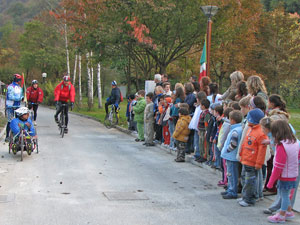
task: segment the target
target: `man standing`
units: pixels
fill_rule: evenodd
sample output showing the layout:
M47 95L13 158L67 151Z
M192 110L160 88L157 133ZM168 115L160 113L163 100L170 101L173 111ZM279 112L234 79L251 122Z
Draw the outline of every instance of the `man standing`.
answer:
M114 80L111 84L112 87L111 94L106 100L105 106L106 114L106 119L108 116L108 106L113 104L115 107L116 112L118 108L121 100L121 94L120 90L117 86L117 82L115 81Z
M34 121L33 121L35 126L37 125L36 123L37 113L38 105L43 102L43 92L41 88L39 87L38 86L38 81L33 79L31 87L28 87L26 92L27 96L28 104L28 108L30 111L32 107L33 108L34 114Z
M157 87L158 86L162 86L163 82L162 84L162 76L159 74L155 74L154 77L154 81Z
M23 91L21 86L22 76L18 74L14 74L14 78L13 82L9 85L7 89L6 100L6 111L8 123L7 122L6 132L6 136L5 141L7 142L9 141L10 123L14 117L14 111L20 107L21 102L24 98L24 96Z
M54 91L54 99L56 106L56 114L54 115L55 121L57 124L58 122L58 114L61 113L62 109L63 109L62 104L63 104L67 105L64 107L65 111L65 123L66 127L65 129L65 133L68 133L68 127L67 129L68 123L68 101L72 102L71 103L71 108L72 110L74 105L75 99L75 89L73 85L71 84L70 80L70 76L66 75L65 77L64 75L63 81L57 85Z

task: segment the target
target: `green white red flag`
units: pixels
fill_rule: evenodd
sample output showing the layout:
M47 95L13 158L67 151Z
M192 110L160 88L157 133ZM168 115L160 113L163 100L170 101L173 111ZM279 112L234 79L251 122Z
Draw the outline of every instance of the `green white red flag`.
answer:
M198 80L200 83L201 78L205 76L206 76L206 62L207 64L206 57L206 38L205 40L204 46L203 48L201 57L200 62L200 69L199 80Z

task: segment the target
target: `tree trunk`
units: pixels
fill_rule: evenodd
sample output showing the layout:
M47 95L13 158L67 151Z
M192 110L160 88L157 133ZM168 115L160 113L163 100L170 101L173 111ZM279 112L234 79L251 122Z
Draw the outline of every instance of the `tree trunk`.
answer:
M91 100L93 105L94 102L93 100L94 92L94 74L93 65L93 61L92 56L93 58L93 53L91 50L90 55L90 62L91 78L91 86L92 100Z
M67 31L67 27L66 20L64 25L65 41L66 54L67 58L67 70L69 76L70 74L70 70L69 55L68 44ZM64 14L66 15L66 10L64 10Z
M73 79L73 84L75 85L76 80L77 66L78 59L78 55L76 53L75 60L74 70Z
M101 85L101 65L99 61L98 65L97 78L97 82L98 98L98 108L102 108L102 100Z
M79 91L79 107L83 106L82 105L82 93L81 78L81 56L79 53L78 61L79 59L78 66L78 75Z
M88 93L88 109L91 110L93 106L93 102L92 97L93 99L93 94L91 86L92 86L91 77L90 62L89 53L86 54L87 64L87 77Z

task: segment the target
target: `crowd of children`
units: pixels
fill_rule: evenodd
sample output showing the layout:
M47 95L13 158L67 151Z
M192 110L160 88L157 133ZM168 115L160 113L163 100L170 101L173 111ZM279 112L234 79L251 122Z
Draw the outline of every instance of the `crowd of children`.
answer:
M239 205L243 207L253 206L258 201L262 199L264 191L277 193L276 200L264 213L269 214L275 214L268 217L269 222L282 223L295 217L292 210L299 182L300 150L299 142L295 136L295 131L289 121L289 116L287 112L285 103L281 96L275 94L268 96L263 80L258 76L251 76L245 82L242 72L236 71L230 75L231 85L227 91L222 95L218 93L218 85L211 82L208 77L203 77L198 85L197 77L191 77L190 81L184 85L177 83L172 93L169 82L159 74L155 75L156 86L153 93L147 93L145 102L145 90L139 91L136 98L130 96L128 106L129 110L128 114L130 129L134 129L133 116L137 125L138 137L136 141L145 141L144 145L151 146L158 144L177 152L176 162L185 162L185 154L193 154L194 160L199 163L204 163L222 172L222 179L218 182L218 186L223 186L226 190L220 194L225 199L237 199ZM241 198L237 197L241 192Z

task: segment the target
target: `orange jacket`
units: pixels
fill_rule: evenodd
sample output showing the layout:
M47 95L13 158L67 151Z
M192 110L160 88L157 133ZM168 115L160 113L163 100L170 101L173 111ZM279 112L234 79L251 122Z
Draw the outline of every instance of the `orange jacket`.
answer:
M241 159L240 160L243 165L251 166L254 167L261 168L264 163L265 159L266 152L267 146L263 144L262 143L263 140L268 139L268 138L263 132L260 125L259 124L249 128L245 137L242 141L242 144L240 154Z
M191 120L191 117L188 115L181 115L178 120L176 124L176 126L175 130L173 134L173 138L176 140L183 142L188 142L188 138L189 138L190 131L188 127L189 124Z
M65 86L63 81L57 85L54 91L54 101L59 101L68 102L68 99L69 101L74 103L75 101L75 89L74 87L70 82L69 85Z

